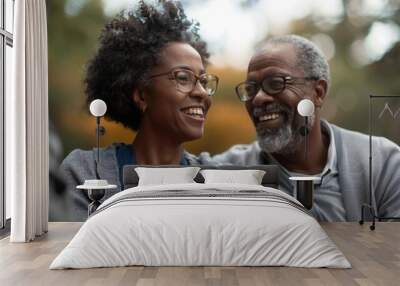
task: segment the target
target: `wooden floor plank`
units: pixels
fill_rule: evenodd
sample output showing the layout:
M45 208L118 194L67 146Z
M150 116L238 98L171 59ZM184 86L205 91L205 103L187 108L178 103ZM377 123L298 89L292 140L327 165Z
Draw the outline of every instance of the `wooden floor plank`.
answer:
M323 227L329 236L343 252L352 264L353 269L319 269L276 267L146 267L142 266L75 270L62 270L52 271L48 269L51 262L66 245L80 228L81 223L50 223L49 233L31 243L10 243L7 238L0 241L0 286L37 285L64 285L68 286L79 285L89 286L97 285L176 286L186 285L201 286L214 286L218 285L239 286L293 285L318 286L322 285L371 286L391 286L400 285L400 281L397 277L400 272L400 224L393 222L382 222L377 224L375 231L370 231L368 225L361 226L356 223L322 223Z

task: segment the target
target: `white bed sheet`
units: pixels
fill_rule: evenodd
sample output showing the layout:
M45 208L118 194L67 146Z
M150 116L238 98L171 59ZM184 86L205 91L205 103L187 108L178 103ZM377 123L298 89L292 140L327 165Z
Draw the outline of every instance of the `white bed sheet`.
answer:
M99 208L98 213L88 219L68 245L51 264L50 269L106 267L135 265L156 266L278 266L350 268L350 264L313 217L308 214L295 199L278 190L261 186L229 184L201 184L194 183L158 186L145 186L132 188L119 193L105 201ZM248 191L249 197L238 197L234 195L225 197L214 197L204 196L200 197L182 196L151 198L128 198L156 191L161 193L176 190L202 193L213 192L235 192L242 194ZM252 191L264 191L268 198L251 197Z

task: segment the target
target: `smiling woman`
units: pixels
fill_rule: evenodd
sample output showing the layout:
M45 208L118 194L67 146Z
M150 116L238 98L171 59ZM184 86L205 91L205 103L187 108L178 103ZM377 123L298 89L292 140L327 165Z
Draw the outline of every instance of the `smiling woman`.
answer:
M106 179L111 184L117 185L120 192L122 183L122 167L127 164L155 165L176 164L187 165L207 163L182 149L183 142L199 139L203 136L205 119L218 83L218 77L206 73L206 66L209 55L206 46L197 33L199 25L188 20L179 2L166 0L158 0L154 5L140 1L136 9L122 12L105 26L100 35L99 49L87 66L85 82L86 100L89 105L94 99L101 99L108 105L105 117L137 132L132 144L115 143L100 151L100 163L96 169L94 161L94 151L74 150L64 159L61 168L67 183L65 213L63 220L81 221L86 219L89 200L86 194L75 191L76 186L88 179L95 179L96 170L101 179ZM105 194L104 200L116 192L111 191Z

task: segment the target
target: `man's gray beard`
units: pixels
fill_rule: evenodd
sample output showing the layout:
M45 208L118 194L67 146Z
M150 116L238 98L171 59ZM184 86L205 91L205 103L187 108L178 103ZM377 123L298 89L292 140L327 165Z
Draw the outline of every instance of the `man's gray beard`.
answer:
M274 153L284 155L289 155L294 153L299 150L301 146L304 141L305 137L301 135L299 131L293 129L289 122L292 120L288 120L285 125L277 130L272 131L268 129L257 129L257 140L261 148L265 152L270 153ZM309 120L309 128L311 129L315 120L315 116L312 116Z

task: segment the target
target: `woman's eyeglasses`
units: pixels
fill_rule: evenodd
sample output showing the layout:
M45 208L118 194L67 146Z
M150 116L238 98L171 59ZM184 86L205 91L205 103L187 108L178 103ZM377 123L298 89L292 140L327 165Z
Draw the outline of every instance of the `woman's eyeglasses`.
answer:
M244 82L237 85L235 89L237 95L241 101L245 102L253 99L261 88L266 94L271 95L276 95L280 93L285 89L288 84L303 84L307 81L312 80L319 80L315 77L307 77L299 78L288 76L278 75L264 78L260 84L256 82L252 81Z
M168 75L170 80L174 80L176 82L176 86L177 90L185 93L189 93L193 91L198 81L209 96L213 96L216 92L219 80L217 76L209 74L203 74L199 76L195 75L192 71L183 69L174 69L167 72L154 75L151 76L147 79L150 79L161 76Z

